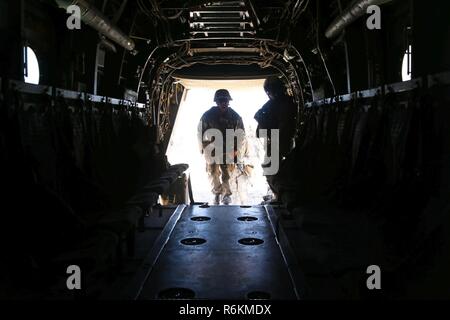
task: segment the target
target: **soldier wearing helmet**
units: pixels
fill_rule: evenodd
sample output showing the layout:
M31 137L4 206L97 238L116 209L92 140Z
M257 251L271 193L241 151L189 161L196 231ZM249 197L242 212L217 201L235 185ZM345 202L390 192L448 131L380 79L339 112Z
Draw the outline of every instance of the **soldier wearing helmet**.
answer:
M271 130L275 129L279 130L279 144L278 148L279 152L279 159L282 161L289 154L293 147L296 130L296 125L297 109L291 97L287 95L285 86L281 80L275 76L271 76L266 79L264 83L264 89L270 100L256 113L254 118L258 122L257 135L259 137L260 129L264 129ZM267 176L267 179L270 186L275 195L278 193L273 183L276 175L274 176ZM271 150L270 143L270 135L269 133L268 150Z
M234 164L227 161L227 152L230 151L226 149L227 143L227 129L240 130L244 131L244 127L242 119L238 113L229 107L229 103L232 99L228 90L224 89L216 90L214 98L216 105L203 114L200 121L198 129L199 143L201 151L205 156L207 167L208 176L212 185L212 192L214 196L214 204L219 204L221 200L223 204L227 205L231 203L231 197L232 193L230 187L230 172L234 170ZM223 143L220 149L215 138L208 137L207 131L210 129L217 129L222 135ZM204 150L212 145L214 146L215 140L218 148L213 152L222 152L222 156L219 156L221 161L217 161L217 156L213 160ZM232 158L235 159L242 145L235 144L233 138L233 153Z
M277 77L275 76L271 76L266 79L264 83L264 89L270 99L270 100L274 100L278 97L285 95L285 89L284 85L281 80Z

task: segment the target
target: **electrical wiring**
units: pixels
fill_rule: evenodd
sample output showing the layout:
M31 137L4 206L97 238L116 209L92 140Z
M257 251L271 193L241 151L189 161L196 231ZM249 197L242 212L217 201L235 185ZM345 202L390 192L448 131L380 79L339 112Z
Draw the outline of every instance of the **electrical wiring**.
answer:
M289 0L286 4L280 17L281 21L287 20L287 17L290 11L290 8L292 4L292 0Z
M162 56L157 59L163 61L157 70L150 75L149 83L152 83L150 106L159 119L155 119L155 123L159 123L160 136L164 136L166 129L167 105L170 86L172 80L171 76L176 70L198 64L209 65L221 65L225 64L246 65L256 64L263 68L272 67L283 75L287 80L294 99L298 106L298 112L301 112L305 99L300 77L297 69L302 69L306 73L307 83L312 91L312 85L307 67L298 51L293 47L294 56L298 56L298 59L284 59L284 51L291 46L286 43L279 43L273 40L251 39L252 41L245 45L258 48L258 54L252 55L190 55L189 51L191 44L191 39L182 40L178 40L160 47L174 48L178 46L180 48L168 56ZM303 68L298 68L295 62L304 62ZM146 67L148 66L150 60L147 60Z
M327 76L329 80L332 87L333 93L335 95L336 95L336 91L333 80L332 79L329 71L325 60L321 51L319 47L317 49L322 61L327 74Z
M302 3L301 4L305 3L305 4L302 9L301 5L298 7L297 11L293 12L292 17L293 22L294 20L294 24L296 24L301 14L305 12L309 4L309 1L311 0L305 0L307 1L302 1Z
M179 12L172 16L167 16L166 18L169 20L175 20L179 18L185 11L186 10L180 10Z
M310 87L312 98L314 100L315 100L315 96L312 81L311 76L305 61L304 60L302 56L295 46L292 46L291 44L290 48L294 50L299 58L301 63L303 64L304 70L307 76L307 77Z
M294 5L292 5L292 1L288 1L281 15L281 21L283 21L288 24L292 25L296 25L299 18L301 14L305 12L309 4L310 0L297 0Z
M146 15L151 18L152 18L152 13L146 6L142 0L137 0L137 3L140 10Z
M334 83L332 79L327 65L321 50L320 48L319 29L319 7L317 3L316 16L315 22L313 25L315 29L316 41L317 50L318 52L324 67L332 88L334 96L336 95L336 91Z

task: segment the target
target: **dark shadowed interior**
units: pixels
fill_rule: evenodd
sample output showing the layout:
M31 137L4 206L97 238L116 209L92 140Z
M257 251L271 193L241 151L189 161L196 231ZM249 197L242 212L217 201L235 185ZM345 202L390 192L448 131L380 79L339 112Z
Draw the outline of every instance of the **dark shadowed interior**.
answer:
M132 300L205 299L209 300L450 299L450 5L448 1L398 0L136 0L0 0L0 253L0 300L102 300L109 299ZM214 205L209 198L197 198L193 189L200 178L188 164L188 153L200 153L198 145L187 145L186 160L170 163L167 154L176 123L184 123L182 106L191 89L187 84L195 81L197 88L214 88L213 81L254 81L261 84L272 76L279 77L294 108L294 144L282 159L277 173L269 179L272 191L257 202ZM206 110L215 104L211 95L210 105L197 106ZM231 105L242 114L246 106Z

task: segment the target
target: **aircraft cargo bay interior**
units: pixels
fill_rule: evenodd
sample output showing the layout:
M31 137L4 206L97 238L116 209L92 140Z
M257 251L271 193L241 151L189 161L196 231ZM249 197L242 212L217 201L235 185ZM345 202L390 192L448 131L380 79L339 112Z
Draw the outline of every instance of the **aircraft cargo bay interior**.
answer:
M1 218L0 300L254 301L450 299L450 3L436 0L83 0L0 0L0 148Z

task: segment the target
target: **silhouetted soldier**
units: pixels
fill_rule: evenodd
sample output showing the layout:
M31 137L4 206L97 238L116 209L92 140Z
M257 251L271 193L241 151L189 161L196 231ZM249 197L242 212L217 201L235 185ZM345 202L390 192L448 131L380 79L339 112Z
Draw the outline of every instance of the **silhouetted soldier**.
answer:
M297 109L291 97L286 94L286 89L283 83L278 77L273 76L268 78L267 78L264 84L264 88L270 100L255 114L254 118L258 122L257 137L261 137L262 135L260 130L264 129L268 130L267 137L267 146L266 153L270 150L279 150L279 158L281 161L289 154L293 147L296 130L296 125ZM279 130L279 143L278 148L273 148L271 136L273 136L272 130ZM274 175L267 175L267 180L271 188L275 195L278 193L273 183ZM269 155L272 157L275 155Z
M207 171L213 188L211 192L215 195L214 204L219 204L222 196L222 203L227 205L231 203L231 192L229 183L230 173L235 167L239 152L240 152L244 143L239 143L235 144L234 137L228 137L231 141L227 141L227 130L240 130L244 134L244 127L242 119L239 114L229 107L229 101L232 100L228 90L222 89L216 91L214 99L217 105L204 113L200 121L199 128L199 141L201 150L205 157L207 164ZM213 134L207 134L210 129L218 130L216 131L221 134L221 143L218 142L218 137ZM210 154L204 150L213 147L214 151ZM232 149L227 151L227 144L232 143ZM223 152L217 156L216 152ZM231 152L232 154L226 154Z

